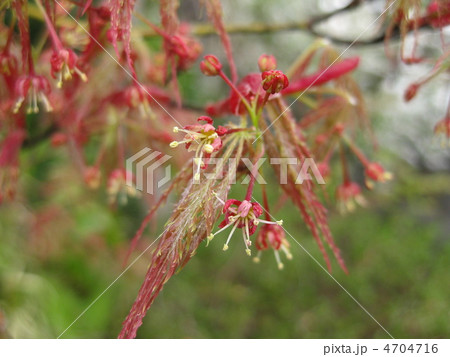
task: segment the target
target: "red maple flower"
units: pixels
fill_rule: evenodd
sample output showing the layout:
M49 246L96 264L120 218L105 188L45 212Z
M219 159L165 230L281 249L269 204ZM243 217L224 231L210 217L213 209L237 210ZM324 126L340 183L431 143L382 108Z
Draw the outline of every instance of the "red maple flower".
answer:
M432 27L441 28L450 24L450 3L448 2L434 0L430 2L427 8L427 18Z
M164 90L156 86L143 85L134 83L126 88L113 93L108 97L107 101L114 105L119 107L124 106L130 109L137 109L142 117L152 117L151 102L154 101L162 105L170 103L170 97Z
M246 199L242 201L234 199L230 199L225 202L223 202L220 198L216 197L224 204L223 211L225 218L219 225L220 230L215 233L211 233L208 237L208 241L211 241L215 235L232 226L232 229L226 242L223 247L224 251L228 249L228 245L236 228L241 228L243 233L243 238L246 249L245 250L250 257L251 253L250 247L252 243L249 237L254 234L259 223L262 223L272 225L282 225L283 221L282 220L275 222L265 220L258 218L264 213L261 205L256 202L251 202Z
M384 182L388 181L392 179L392 174L389 172L385 171L383 167L378 163L372 162L371 162L366 165L365 169L366 181L366 185L369 189L373 188L374 182Z
M127 196L136 196L140 193L132 186L126 185L126 181L128 177L134 182L134 177L133 173L129 172L124 169L114 169L110 174L108 178L107 185L107 190L109 198L110 203L114 203L117 199L122 204L126 204L127 200Z
M258 255L253 259L256 263L260 262L260 258L263 251L273 249L278 268L281 270L284 266L281 260L280 253L278 252L283 251L288 259L291 260L292 256L289 249L290 246L288 241L286 239L284 230L281 226L277 225L265 225L260 231L257 237L255 242L255 246L258 251Z
M263 89L268 93L273 94L278 93L282 90L288 87L289 83L287 76L281 71L277 70L268 70L270 71L265 71L261 74L262 82Z
M16 94L18 98L13 109L14 114L18 112L26 98L28 97L29 101L29 104L27 109L27 113L39 113L38 102L39 102L43 105L44 109L48 112L52 111L53 107L47 97L51 90L50 84L46 77L38 75L31 74L22 76L17 79L15 88Z
M261 72L269 71L274 70L277 68L277 63L276 58L272 55L271 55L264 54L259 57L258 62L258 66Z
M441 135L443 138L442 145L444 148L446 143L450 138L450 116L446 116L445 118L441 120L435 125L434 130L435 135Z
M54 51L50 60L51 64L51 71L52 77L58 79L57 86L58 88L62 88L63 80L71 80L74 73L76 73L82 81L86 82L87 78L86 74L80 70L77 64L78 58L76 54L70 49L63 48L57 51Z
M360 185L354 182L348 181L342 184L337 188L336 193L336 199L338 203L339 210L342 212L350 212L354 211L356 205L354 204L356 203L362 206L366 206L366 201L362 195Z
M207 116L202 116L197 119L199 122L203 121L207 124L201 124L187 125L182 128L174 127L173 131L176 133L181 132L186 134L182 141L174 141L169 144L173 148L177 147L181 144L185 144L186 149L189 151L195 151L194 163L198 166L194 175L194 180L197 181L200 179L200 169L206 169L208 160L210 158L212 153L220 150L222 146L222 141L220 136L225 135L228 130L224 127L220 126L216 129L213 125L213 119Z
M204 56L204 60L200 63L200 68L203 74L207 75L208 76L215 76L219 75L222 68L222 65L219 60L215 56L211 55Z

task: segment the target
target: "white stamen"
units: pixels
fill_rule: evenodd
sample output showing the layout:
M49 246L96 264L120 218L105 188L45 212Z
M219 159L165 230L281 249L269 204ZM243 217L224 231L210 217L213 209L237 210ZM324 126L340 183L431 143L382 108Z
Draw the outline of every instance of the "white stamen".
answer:
M293 257L289 250L284 246L282 244L281 248L285 254L287 259L290 260L292 260Z
M66 80L67 81L72 79L72 75L67 65L64 65L63 68L64 76L63 74L64 80Z
M260 251L259 250L257 256L253 258L253 262L256 263L260 263L260 259L262 252Z
M212 233L207 236L207 241L206 246L208 246L210 242L211 242L214 237L214 234Z
M243 235L244 243L246 247L246 251L247 255L251 256L251 251L249 248L249 241L251 244L250 238L248 220L248 218L245 218L245 232L243 229Z
M276 224L281 226L283 224L283 220L275 221L276 222L270 221L269 221L261 219L255 219L259 222L261 222L267 224Z
M13 111L14 114L18 113L19 110L23 103L25 99L24 97L19 97L19 98L15 104Z
M63 81L62 77L62 73L60 72L59 71L58 76L57 88L62 88Z
M48 99L43 92L39 92L40 99L44 106L46 111L49 112L53 111L53 108L50 103Z
M224 205L225 205L225 202L219 197L215 191L212 192L215 197Z
M213 234L214 233L209 234L212 235L213 237L226 229L234 223L232 222L229 223Z
M203 165L203 160L202 162L201 158L195 158L193 159L195 164L201 166Z
M282 263L280 258L279 253L276 249L274 252L278 267L278 269L282 270L284 267L283 263Z
M79 76L83 82L87 82L88 80L88 79L85 73L81 71L76 67L75 66L74 70Z
M225 244L224 245L223 249L225 252L228 248L228 245L235 230L236 230L238 223L239 222L236 222L233 227L229 235Z

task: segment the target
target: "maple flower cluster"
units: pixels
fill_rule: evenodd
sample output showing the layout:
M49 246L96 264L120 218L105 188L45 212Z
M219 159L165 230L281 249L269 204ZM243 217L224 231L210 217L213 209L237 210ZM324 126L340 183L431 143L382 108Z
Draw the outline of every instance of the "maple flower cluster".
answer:
M239 107L244 111L251 112L255 115L255 104L259 111L272 94L279 93L289 85L287 77L282 71L276 70L276 61L273 56L262 55L257 64L262 71L261 75L252 75L236 87L223 71L221 62L214 55L206 55L200 65L201 72L207 76L220 76L231 89L231 95L229 101L232 106ZM208 243L219 233L230 227L232 228L223 247L224 251L228 250L230 241L237 228L241 229L246 254L250 256L252 243L251 236L256 232L258 225L262 223L267 226L280 227L284 222L258 218L263 214L263 209L259 203L250 201L255 178L253 173L246 197L243 201L229 199L225 202L216 194L217 198L223 205L224 220L219 224L219 230L215 233L210 233L207 238ZM175 148L184 143L187 151L196 151L193 160L196 167L193 176L194 181L200 181L200 171L207 168L209 157L221 149L223 144L221 137L229 133L228 129L220 126L216 129L213 125L213 119L207 116L201 116L197 120L206 124L187 125L182 128L176 127L172 130L176 133L185 133L184 139L180 141L171 141L170 147ZM262 229L257 241L256 248L259 252L257 259L259 260L260 253L270 247L274 249L276 260L279 268L283 268L278 251L282 249L290 260L292 256L289 252L289 246L281 230L275 229Z
M257 256L253 258L254 263L259 263L261 258L262 252L267 250L272 249L274 253L278 268L279 270L283 269L284 265L281 260L280 251L282 251L285 255L288 260L292 260L292 255L290 251L290 245L285 236L285 231L281 226L277 225L266 225L261 228L255 242L255 246L258 251Z

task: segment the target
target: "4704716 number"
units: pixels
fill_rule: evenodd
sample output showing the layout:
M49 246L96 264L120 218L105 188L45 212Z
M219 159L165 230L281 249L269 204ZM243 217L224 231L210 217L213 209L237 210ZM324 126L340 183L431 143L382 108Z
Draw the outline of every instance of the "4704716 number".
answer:
M434 354L438 353L438 346L437 344L433 344L431 345L427 343L423 344L386 344L386 345L383 350L389 353L395 354L396 353L426 353L426 354L430 353Z

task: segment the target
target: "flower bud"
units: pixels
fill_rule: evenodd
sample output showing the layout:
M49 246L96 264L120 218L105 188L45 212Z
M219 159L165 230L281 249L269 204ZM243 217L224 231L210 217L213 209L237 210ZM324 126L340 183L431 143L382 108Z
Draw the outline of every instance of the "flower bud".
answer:
M318 168L320 175L321 173L322 177L328 177L330 173L330 167L328 162L324 161L319 163L318 162L317 167Z
M87 185L90 189L96 189L99 187L101 179L101 175L100 171L97 167L93 166L92 166L85 168L84 175L84 180Z
M269 70L271 71L266 71L262 73L261 78L262 76L262 85L264 90L270 94L274 94L279 92L287 87L289 83L287 76L282 72L278 70Z
M211 55L204 56L204 60L200 63L200 68L202 73L208 76L218 76L222 68L222 65L219 60L215 56Z
M407 102L411 100L415 97L420 86L419 84L415 83L414 83L410 85L405 92L404 96L404 100Z
M60 132L56 132L58 133L53 134L51 138L51 145L54 147L58 147L63 145L67 143L68 139L66 134Z
M258 60L258 66L261 72L275 70L277 66L277 63L275 57L272 55L262 54Z
M437 123L434 128L434 132L436 135L441 134L443 134L445 137L450 138L450 116L448 116Z
M370 179L377 182L385 182L392 179L392 175L390 172L386 172L382 166L380 164L372 162L368 164L365 170L365 175Z

